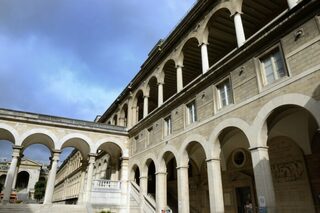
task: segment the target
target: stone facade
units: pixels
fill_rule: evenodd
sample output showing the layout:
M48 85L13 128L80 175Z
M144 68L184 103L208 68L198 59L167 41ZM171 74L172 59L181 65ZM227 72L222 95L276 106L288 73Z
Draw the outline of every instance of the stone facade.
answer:
M213 1L199 0L170 35L155 46L139 72L104 114L93 123L5 112L1 119L0 129L4 139L12 141L15 145L26 146L32 144L35 138L41 136L45 144L53 150L53 162L48 181L46 204L52 200L54 181L57 178L56 193L64 193L66 187L76 187L75 194L84 195L79 201L119 207L117 211L129 212L159 212L170 209L174 212L231 212L320 212L320 169L320 130L320 21L319 14L320 2L316 0L306 1L287 0L275 1L234 0L226 1ZM79 150L71 156L56 178L56 164L61 148L72 146ZM21 147L15 147L9 171L14 174ZM70 185L59 184L67 181ZM99 157L102 152L108 154Z

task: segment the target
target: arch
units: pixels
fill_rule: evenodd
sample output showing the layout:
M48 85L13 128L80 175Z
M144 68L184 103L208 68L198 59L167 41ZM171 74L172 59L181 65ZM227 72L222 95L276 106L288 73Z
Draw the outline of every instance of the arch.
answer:
M120 118L119 118L121 122L120 123L121 126L127 127L128 123L128 103L124 103L122 107L121 106L120 114Z
M288 8L287 1L285 0L276 1L270 0L261 1L249 0L243 0L238 3L241 4L242 17L244 29L247 38L251 37L251 36L273 19L286 9Z
M136 185L140 185L140 169L138 165L136 164L135 164L131 167L129 176L131 181L134 181L138 184Z
M136 113L136 118L135 122L137 122L143 118L144 108L145 107L144 104L144 93L142 89L141 89L137 91L134 97L133 102L133 106L136 107L136 111L132 113Z
M42 144L48 147L51 151L56 149L56 144L58 141L56 135L49 130L45 129L39 129L32 129L26 132L22 135L21 140L17 145L20 145L24 147L24 149L28 146L32 144L36 144L34 142L36 139L36 143L41 144Z
M148 113L152 112L152 111L158 107L158 81L156 77L154 76L153 76L149 79L148 84L149 91L148 106Z
M201 50L199 46L199 42L198 38L194 37L192 37L186 41L183 46L181 53L180 60L184 60L182 61L184 62L179 65L183 65L183 86L186 86L196 78L202 74L202 67Z
M207 160L209 155L210 156L208 152L208 144L206 138L200 135L196 134L192 134L185 139L181 146L179 150L179 161L177 162L177 166L187 166L188 164L189 159L187 151L187 147L188 147L190 143L195 142L199 143L202 147L202 149L203 147Z
M57 144L57 149L60 150L67 147L73 147L80 151L81 154L84 159L91 151L92 149L92 142L90 138L85 135L78 133L72 133L65 136L60 140L58 146Z
M126 147L124 142L118 138L114 137L108 137L101 139L97 141L91 150L92 150L92 153L96 153L100 147L104 144L113 144L117 146L118 146L121 151L123 157L128 157L128 149Z
M115 113L112 119L112 124L116 126L118 125L118 115L116 114Z
M234 13L227 7L221 7L216 10L208 20L206 24L206 28L204 31L204 33L208 34L207 43L209 44L208 47L209 66L211 66L218 62L221 59L225 57L228 53L237 48L237 42L235 29L234 22L231 16Z
M164 83L163 90L163 101L165 101L167 100L175 94L177 93L177 81L176 68L176 64L174 60L172 59L170 59L165 62L165 63L162 70L164 78L163 83Z
M24 189L28 188L28 183L29 185L31 175L30 174L28 171L22 170L23 171L19 171L17 175L17 180L15 188L20 189Z
M317 101L310 97L302 94L292 93L294 94L288 94L276 97L271 100L262 107L257 114L255 119L252 124L250 130L252 133L252 141L257 143L251 145L254 147L266 146L267 139L265 138L263 133L266 133L266 121L270 114L277 108L281 106L288 105L294 105L299 106L307 110L313 116L316 121L318 126L320 126L320 105Z
M153 161L155 165L156 172L157 172L159 167L158 168L158 163L156 155L152 153L150 153L144 157L142 161L143 163L141 167L141 176L147 176L148 170L148 166L151 160L152 161Z
M161 150L158 161L159 163L159 171L161 172L165 172L166 170L166 163L164 158L167 152L168 153L172 153L172 154L178 163L178 160L179 162L178 155L179 157L178 152L175 147L171 145L166 145L168 146L165 146L163 150Z
M9 141L14 144L16 144L17 141L19 136L18 135L17 131L12 127L6 124L0 124L0 139Z
M209 151L209 157L215 159L219 159L221 150L220 143L218 138L221 132L225 129L229 127L234 127L242 131L247 138L249 142L250 146L251 146L250 134L249 130L250 128L249 124L241 119L237 118L231 118L224 120L216 126L209 136L209 147L208 145Z

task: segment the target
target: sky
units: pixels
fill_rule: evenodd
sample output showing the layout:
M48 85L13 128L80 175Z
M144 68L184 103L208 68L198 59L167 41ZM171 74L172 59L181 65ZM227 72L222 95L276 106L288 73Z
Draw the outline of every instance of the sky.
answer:
M128 84L138 71L152 49L159 39L166 38L195 2L195 0L81 0L74 1L39 0L0 0L0 108L4 108L86 120L93 121L96 116L102 114ZM25 155L29 152L33 160L45 161L42 156L34 153L43 153L43 147L34 145L28 148ZM7 143L0 142L0 157L8 157L10 152Z

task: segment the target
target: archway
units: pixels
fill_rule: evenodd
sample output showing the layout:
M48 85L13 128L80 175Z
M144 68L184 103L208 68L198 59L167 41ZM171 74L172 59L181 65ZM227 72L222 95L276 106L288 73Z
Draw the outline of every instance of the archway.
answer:
M208 178L207 174L206 155L203 146L198 142L194 141L189 143L186 149L189 159L188 177L189 179L189 200L190 212L197 212L199 211L205 213L210 211L209 195Z
M155 201L156 199L156 177L155 172L156 174L156 168L153 160L149 159L148 161L147 159L146 165L148 169L147 170L147 194L153 198Z
M3 187L4 186L6 177L6 175L4 174L0 176L0 185L1 183Z
M177 173L177 162L175 157L173 153L169 151L163 155L163 163L165 164L167 175L167 182L166 180L167 186L167 202L166 202L168 206L172 211L173 213L178 212L178 192Z
M196 78L200 75L202 74L202 66L201 51L198 40L195 38L190 38L184 45L183 50L182 48L183 56L183 87L187 85Z
M222 183L224 198L224 204L225 212L234 212L243 213L247 212L247 209L251 209L252 212L256 212L257 203L255 182L251 156L249 149L249 142L244 132L239 129L235 127L227 127L221 131L218 138L220 143L221 151L220 155L221 163L221 169Z
M135 98L135 102L136 112L133 113L136 113L136 122L140 121L143 117L144 105L144 96L142 90L139 90L136 95Z
M274 109L267 118L265 127L267 130L270 164L275 194L277 211L282 212L315 212L320 210L319 205L319 200L318 196L320 193L320 175L319 171L320 157L318 150L319 134L319 127L314 118L307 110L302 107L291 105L284 105Z
M165 101L167 100L175 94L177 93L177 76L176 72L175 63L173 60L168 60L165 64L163 68L164 76L163 96L163 101Z
M132 168L131 173L131 180L133 180L139 187L140 185L140 171L139 167L135 164Z
M148 113L152 112L152 111L158 107L158 82L156 77L152 77L149 81L148 86L150 90L149 90L148 107Z
M28 172L24 171L22 171L18 173L17 178L16 187L15 187L17 191L25 190L25 192L28 187L29 180L30 176Z
M121 110L120 115L120 125L126 127L127 127L128 123L128 105L126 104L124 104Z
M110 142L106 142L101 144L98 148L95 168L94 173L94 179L98 180L100 179L104 179L112 181L120 181L121 179L121 173L122 157L123 153L120 146L119 147L116 143Z
M209 31L208 40L208 44L209 42L208 48L209 66L213 65L225 56L234 49L237 48L237 43L234 22L232 18L229 9L224 8L215 12L209 21L207 26Z
M252 0L243 0L242 7L242 13L243 11L242 17L246 38L250 37L260 29L286 9L288 8L286 0L275 1L271 0L258 1Z

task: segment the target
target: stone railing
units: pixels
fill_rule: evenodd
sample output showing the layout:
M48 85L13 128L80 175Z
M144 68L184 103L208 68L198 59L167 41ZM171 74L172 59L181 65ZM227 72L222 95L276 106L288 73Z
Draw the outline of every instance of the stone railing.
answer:
M92 189L95 190L120 190L121 188L121 182L119 181L114 181L108 180L100 179L98 180L94 180L92 184L93 184Z

